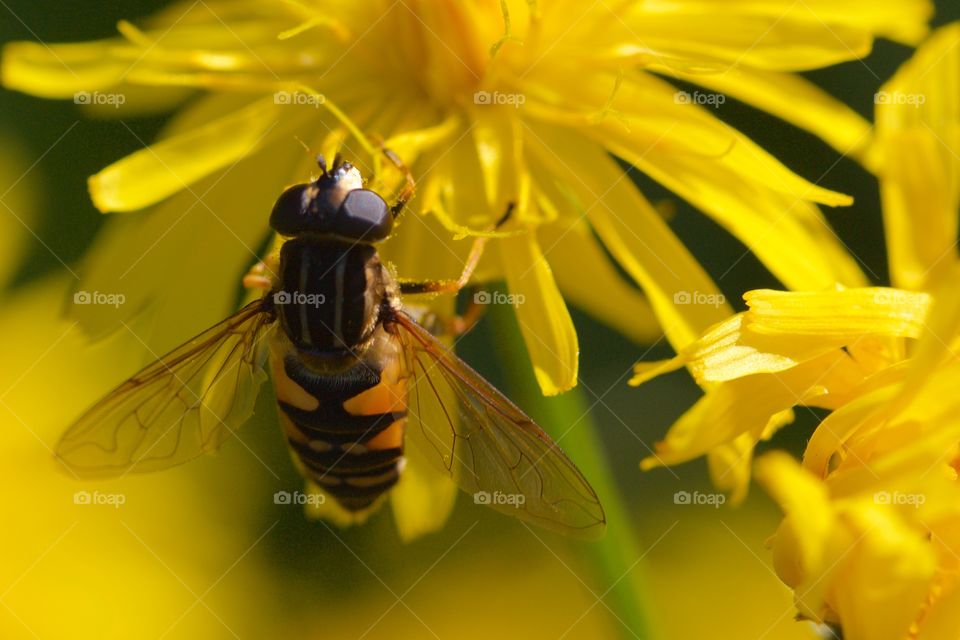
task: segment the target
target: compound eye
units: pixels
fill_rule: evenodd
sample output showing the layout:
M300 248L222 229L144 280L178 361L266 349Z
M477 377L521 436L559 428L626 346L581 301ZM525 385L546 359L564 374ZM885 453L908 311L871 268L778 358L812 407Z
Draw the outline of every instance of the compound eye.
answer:
M385 201L375 192L365 189L356 189L349 192L343 202L337 226L339 233L345 236L372 242L383 240L391 233L393 221L392 215Z
M277 200L273 208L270 218L270 225L274 230L282 235L291 236L302 232L309 226L308 211L310 200L316 193L316 188L309 184L297 184L286 189Z

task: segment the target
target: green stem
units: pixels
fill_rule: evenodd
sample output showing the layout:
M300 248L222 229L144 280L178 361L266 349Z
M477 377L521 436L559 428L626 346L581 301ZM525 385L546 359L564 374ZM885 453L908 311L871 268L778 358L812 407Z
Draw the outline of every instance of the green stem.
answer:
M595 423L587 408L583 392L579 388L552 398L544 398L534 379L521 334L511 309L505 307L489 313L490 325L496 337L497 353L509 386L515 397L522 398L521 405L554 437L565 432L560 445L588 479L600 498L607 518L606 535L595 543L572 543L585 550L594 574L594 594L602 598L619 620L613 622L622 637L647 639L655 637L652 628L642 550L638 536L632 531L627 509L617 487L598 437Z

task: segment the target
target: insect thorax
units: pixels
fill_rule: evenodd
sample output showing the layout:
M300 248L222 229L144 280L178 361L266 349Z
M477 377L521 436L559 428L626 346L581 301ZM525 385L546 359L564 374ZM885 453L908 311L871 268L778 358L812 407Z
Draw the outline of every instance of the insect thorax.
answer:
M304 236L289 240L283 244L280 254L279 289L272 294L283 330L297 349L308 355L334 359L358 354L364 350L380 320L380 308L386 292L388 278L373 245L323 237Z

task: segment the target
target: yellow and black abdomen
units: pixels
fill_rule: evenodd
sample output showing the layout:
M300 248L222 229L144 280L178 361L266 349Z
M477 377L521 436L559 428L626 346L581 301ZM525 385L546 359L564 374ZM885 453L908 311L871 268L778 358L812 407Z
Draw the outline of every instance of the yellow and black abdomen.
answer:
M403 440L406 417L406 383L399 375L399 360L387 358L385 367L362 359L343 371L330 374L317 373L306 364L294 348L283 354L275 354L272 359L273 377L283 425L290 445L305 475L349 512L360 512L370 507L398 481L403 467Z
M389 275L384 272L375 249L371 244L312 235L288 239L280 248L278 276L273 288L273 300L282 327L271 346L271 367L284 431L302 473L349 514L365 512L399 480L403 465L403 437L407 411L406 380L402 375L399 348L379 323L379 312L388 288Z

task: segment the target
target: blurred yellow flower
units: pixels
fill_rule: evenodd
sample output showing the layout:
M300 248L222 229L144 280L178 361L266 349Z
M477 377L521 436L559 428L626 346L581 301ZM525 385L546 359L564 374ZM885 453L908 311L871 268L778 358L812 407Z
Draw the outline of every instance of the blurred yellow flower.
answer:
M0 262L0 291L4 288L14 277L29 246L30 236L25 230L35 228L37 215L38 186L34 177L23 171L29 164L20 142L5 133L0 139L0 147L4 150L0 158L0 185L5 185L0 191L0 254L3 258Z
M638 364L633 384L686 365L706 393L673 427L644 467L678 463L707 453L713 482L740 500L748 487L753 447L792 419L795 406L818 407L832 412L819 424L806 446L801 466L783 453L772 453L756 462L758 478L787 514L772 542L777 574L792 588L802 617L838 625L848 639L954 638L960 626L960 485L956 474L960 466L960 359L960 296L955 295L960 269L956 245L960 181L960 22L937 31L878 94L876 147L868 153L881 179L892 279L900 288L861 288L819 292L750 291L745 296L749 309L718 324L668 362Z
M450 240L487 229L513 201L516 213L482 266L478 279L502 279L524 302L516 310L542 391L551 395L577 383L578 341L563 297L638 340L648 340L662 329L678 349L730 312L727 306L676 304L681 292L718 296L715 286L610 154L637 167L706 213L746 244L791 289L864 284L863 274L837 241L814 203L845 205L850 199L802 179L708 111L729 94L811 131L842 151L865 159L871 132L866 121L794 73L866 56L876 35L911 44L923 37L932 8L928 0L895 0L878 7L860 0L737 2L576 2L561 0L394 1L341 3L327 0L291 0L282 4L247 0L175 4L139 27L121 21L119 38L79 44L12 43L4 50L2 75L5 86L51 98L72 98L98 114L129 115L183 106L159 141L104 169L89 181L94 202L104 212L152 208L150 215L113 221L92 250L85 270L84 289L124 292L133 311L160 297L151 349L161 353L192 331L218 320L235 301L233 283L265 238L266 210L283 185L304 179L310 169L293 136L328 154L341 150L385 191L398 189L399 176L385 170L361 134L378 134L409 164L420 182L415 211L384 250L404 277L452 277L461 269L467 243ZM113 321L86 307L77 315L88 327L102 329ZM653 73L697 83L717 93L681 91ZM642 288L646 298L622 280L607 254ZM183 308L196 309L186 328Z
M250 503L271 504L269 487L257 484L259 463L241 448L229 457L234 474L212 474L193 464L165 475L161 482L133 475L109 484L80 483L56 463L52 451L64 425L95 396L108 390L122 373L139 363L136 337L126 332L93 347L74 322L65 320L60 312L71 282L66 274L36 281L26 289L4 296L0 318L0 342L5 364L0 375L0 457L5 479L0 489L7 524L0 533L3 560L0 565L0 638L129 638L157 636L217 638L277 633L285 604L273 595L279 586L255 543L270 525ZM255 606L249 601L250 585L258 585ZM51 615L51 603L56 603L57 615Z

